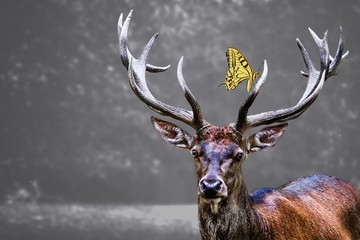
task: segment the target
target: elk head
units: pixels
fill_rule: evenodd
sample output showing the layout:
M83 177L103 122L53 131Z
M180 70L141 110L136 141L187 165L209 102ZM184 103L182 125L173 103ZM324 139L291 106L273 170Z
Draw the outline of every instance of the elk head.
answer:
M176 119L194 128L196 132L193 136L175 124L152 117L151 121L162 139L180 148L188 150L194 159L197 174L199 202L203 204L210 204L212 214L217 214L219 204L222 200L236 198L239 191L237 190L242 181L241 169L242 163L246 160L250 153L266 150L274 146L287 128L287 121L297 118L313 103L319 94L326 79L336 74L336 69L341 61L348 53L343 54L343 36L341 32L337 53L333 59L329 54L326 32L322 40L309 28L311 34L320 50L320 70L316 70L306 50L297 38L297 43L302 54L308 73L302 73L308 80L306 89L297 104L289 108L265 112L253 115L248 115L248 111L259 92L267 77L268 69L265 59L262 74L245 101L240 107L236 122L222 127L215 126L204 120L199 104L185 82L182 72L183 57L178 63L177 74L178 81L192 110L188 110L171 106L156 99L148 89L145 75L145 71L156 72L165 71L169 66L164 67L154 66L146 63L148 54L158 34L154 35L147 44L141 56L137 59L132 56L127 46L127 33L132 14L132 10L122 24L122 14L119 19L118 26L121 59L128 72L129 83L136 96L157 113ZM248 130L263 125L272 125L262 129L247 138L244 133Z

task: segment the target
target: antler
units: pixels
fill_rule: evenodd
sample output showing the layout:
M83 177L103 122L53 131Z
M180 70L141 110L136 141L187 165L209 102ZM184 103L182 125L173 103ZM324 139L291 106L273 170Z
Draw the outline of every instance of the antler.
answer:
M257 126L289 121L298 117L315 101L321 90L325 81L330 77L336 74L337 67L340 65L342 59L343 59L348 55L348 51L343 54L344 48L344 39L341 26L340 29L340 37L337 51L335 56L333 59L329 54L327 39L327 31L326 31L322 40L309 28L309 30L320 51L320 71L316 70L310 58L308 53L298 38L296 39L298 47L300 48L308 73L301 72L304 76L308 77L308 81L307 86L303 95L299 101L295 106L288 108L260 113L255 115L247 116L249 109L254 101L266 79L268 70L266 61L264 61L264 69L262 75L255 86L250 93L248 97L242 105L239 110L237 122L232 124L238 131L243 132L249 129Z
M148 106L157 113L174 118L183 122L198 130L209 125L211 125L203 119L200 107L197 101L185 82L182 72L183 57L182 56L178 64L177 73L178 80L186 98L192 109L191 111L166 104L156 99L149 90L146 82L145 71L154 72L160 72L164 71L170 67L170 65L163 67L154 66L146 63L148 54L153 45L158 33L153 36L145 47L141 55L138 59L134 58L127 47L127 36L129 24L132 16L132 9L128 15L123 25L122 22L122 14L120 15L118 23L118 32L120 53L123 64L128 70L128 75L130 86L139 99L143 101Z
M133 57L129 50L127 46L127 41L128 29L129 25L132 15L133 10L131 10L128 15L123 25L122 23L123 15L121 12L118 22L118 31L119 45L119 49L122 61L124 66L128 69L130 59L134 58ZM146 70L150 72L162 72L166 70L171 66L169 65L168 65L164 67L155 66L150 64L146 64Z

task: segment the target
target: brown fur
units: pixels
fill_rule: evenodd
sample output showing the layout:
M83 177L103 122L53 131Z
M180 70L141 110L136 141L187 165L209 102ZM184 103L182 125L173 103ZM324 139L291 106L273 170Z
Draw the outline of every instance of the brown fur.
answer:
M337 178L321 175L316 175L308 177L300 178L281 188L275 189L262 197L264 198L253 205L269 232L270 239L360 239L360 206L360 195L359 191L348 183Z

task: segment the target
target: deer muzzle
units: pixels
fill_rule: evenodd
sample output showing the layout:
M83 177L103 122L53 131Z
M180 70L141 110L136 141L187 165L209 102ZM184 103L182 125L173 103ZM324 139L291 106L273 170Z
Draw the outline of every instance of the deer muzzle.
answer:
M225 184L222 180L217 178L213 178L207 179L208 178L203 178L199 183L199 195L204 198L208 199L221 198L227 196L227 188Z

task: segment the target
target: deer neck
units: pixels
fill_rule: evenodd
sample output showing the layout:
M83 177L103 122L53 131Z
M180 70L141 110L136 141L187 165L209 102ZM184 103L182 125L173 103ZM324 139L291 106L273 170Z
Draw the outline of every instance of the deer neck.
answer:
M218 208L218 212L215 214L212 213L210 204L205 203L199 196L198 200L198 210L200 231L202 240L216 240L225 239L229 240L242 239L266 239L262 222L253 206L248 190L241 177L239 178L238 185L234 187L235 190L229 193L228 197L219 202Z

